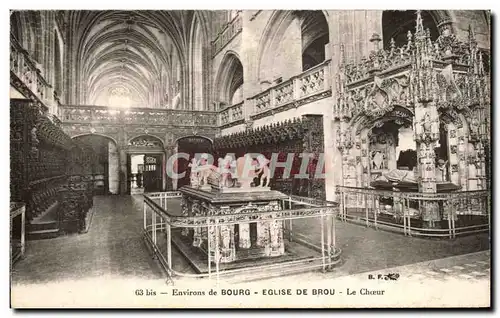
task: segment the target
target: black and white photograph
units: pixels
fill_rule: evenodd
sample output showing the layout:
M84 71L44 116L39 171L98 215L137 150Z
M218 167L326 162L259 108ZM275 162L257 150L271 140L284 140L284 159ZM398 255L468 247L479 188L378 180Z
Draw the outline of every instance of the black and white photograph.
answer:
M155 10L44 10L10 9L10 59L10 308L491 308L492 166L491 10L375 10L371 9Z

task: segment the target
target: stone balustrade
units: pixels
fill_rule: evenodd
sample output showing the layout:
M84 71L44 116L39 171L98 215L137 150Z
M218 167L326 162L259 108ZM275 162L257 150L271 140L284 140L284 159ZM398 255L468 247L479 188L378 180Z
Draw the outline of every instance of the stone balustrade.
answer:
M147 125L193 126L198 127L202 126L209 127L216 127L218 113L209 111L192 111L182 110L143 108L130 108L126 109L112 108L104 106L68 105L63 105L59 107L59 117L64 124L75 123L98 123Z
M243 121L244 119L244 112L243 110L244 104L243 100L242 102L236 104L223 109L219 113L219 127L223 127L227 125L233 125Z
M224 27L212 43L212 55L214 56L218 53L238 34L242 31L242 19L239 14Z
M41 102L39 103L46 106L53 105L59 99L52 87L43 75L36 63L30 55L15 39L11 37L10 46L10 60L11 82L20 92L27 97L33 96Z
M313 101L319 99L331 96L330 65L331 60L327 60L322 63L308 70L270 88L250 98L250 100L253 104L253 110L252 119L264 117L273 111L284 110L290 108L284 106L296 107Z

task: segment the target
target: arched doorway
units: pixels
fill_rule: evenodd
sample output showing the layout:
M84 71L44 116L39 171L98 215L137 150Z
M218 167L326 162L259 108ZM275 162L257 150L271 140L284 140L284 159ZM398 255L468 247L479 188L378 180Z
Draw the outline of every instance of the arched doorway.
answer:
M138 194L146 192L159 192L164 189L165 171L165 164L166 160L163 141L157 137L150 135L141 135L133 138L128 142L127 157L127 192L131 194Z
M199 160L202 154L211 154L214 161L218 158L214 158L213 143L209 138L201 136L186 136L177 140L176 144L177 154L181 154L174 165L174 172L180 176L177 178L173 178L173 188L177 189L190 184L190 171L189 164L192 159L195 158ZM212 164L215 162L208 162Z
M120 188L120 173L119 154L115 140L106 136L95 134L90 134L86 135L82 135L74 137L73 138L90 147L96 154L97 160L93 175L95 193L99 195L115 194L119 194Z
M402 11L396 10L387 10L382 13L382 18L383 40L385 49L390 49L392 40L394 40L395 47L401 47L408 43L408 32L415 33L415 29L417 12L416 10L406 10ZM434 41L439 37L438 21L436 20L435 15L430 11L421 11L422 22L425 30L429 30L431 40Z

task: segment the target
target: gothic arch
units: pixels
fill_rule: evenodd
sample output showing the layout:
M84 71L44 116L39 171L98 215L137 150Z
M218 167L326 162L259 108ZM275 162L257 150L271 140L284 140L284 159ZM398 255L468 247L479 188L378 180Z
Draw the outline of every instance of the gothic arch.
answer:
M75 139L79 137L90 136L99 136L108 139L112 141L118 146L119 144L116 139L110 136L104 134L96 133L85 133L81 134L75 135L70 138Z
M403 122L411 122L414 117L413 111L403 106L397 105L393 105L393 110L389 111L382 116L372 118L363 113L360 113L351 119L348 124L349 129L351 130L354 136L363 129L368 128L372 129L374 125L382 120L387 121L386 119L391 120L399 120Z
M225 54L222 60L215 78L214 97L215 100L228 106L231 104L231 100L234 93L243 83L244 68L237 53L229 49Z
M287 29L296 18L295 13L301 11L281 10L277 10L272 13L265 27L260 40L256 56L257 58L254 71L259 81L268 80L267 78L263 78L261 73L262 69L266 68L268 63L273 63L273 57L275 52L279 49L280 43ZM329 16L327 11L321 10L328 26L328 38L331 34L328 18Z
M210 138L206 136L200 135L184 135L186 136L179 137L175 139L174 144L177 145L180 140L188 138L193 137L202 138L208 140L212 145L213 147L213 139Z
M463 128L468 135L469 127L469 126L467 118L468 114L464 114L463 112L457 112L453 110L451 110L441 109L439 112L439 116L440 122L447 124L448 123L452 123L458 128Z
M383 43L385 48L389 48L391 39L395 39L396 47L398 47L407 42L407 34L409 30L413 34L415 31L415 10L385 10L380 12L380 19L382 26L382 35ZM455 22L451 15L450 11L446 10L421 10L422 17L425 29L429 28L432 41L435 40L439 37L442 27L446 24L451 25L453 31L453 22Z
M369 122L367 126L366 124L362 129L371 130L376 127L381 126L386 123L389 122L393 121L395 122L399 122L401 126L407 125L411 125L412 121L407 118L403 118L396 116L383 116L385 117L381 118Z

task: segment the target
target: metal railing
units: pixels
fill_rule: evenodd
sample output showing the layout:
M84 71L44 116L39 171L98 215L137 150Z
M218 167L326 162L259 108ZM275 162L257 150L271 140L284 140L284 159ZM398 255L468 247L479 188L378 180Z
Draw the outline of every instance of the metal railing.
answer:
M376 228L382 227L401 232L409 236L434 237L446 237L451 239L459 236L490 231L491 205L491 194L488 190L441 193L397 192L394 191L364 188L346 187L339 187L340 193L340 207L339 218L343 221L352 221L364 223L368 227L372 226Z
M180 192L173 191L144 194L143 219L143 229L144 237L154 256L159 262L168 275L168 281L173 283L173 277L207 277L211 279L215 278L218 285L221 275L230 280L239 277L246 279L250 277L256 280L304 270L321 269L325 271L330 270L341 261L340 257L341 251L336 245L335 232L335 221L338 208L337 204L317 200L313 202L308 198L292 196L285 200L281 200L281 210L266 212L225 214L221 215L188 216L179 214L179 202L182 197ZM286 250L292 242L308 249L313 254L302 259L290 259L258 265L254 264L247 267L221 268L219 243L220 239L220 228L238 224L242 225L263 221L283 221L283 236ZM204 262L207 268L206 272L190 273L175 266L173 256L173 248L176 244L174 238L185 234L189 230L200 233L217 233L214 240L205 238L207 244ZM321 231L316 238L311 238L300 232L301 222L293 222L300 219L312 219L317 221ZM183 251L177 248L177 252L183 254ZM202 248L198 253L203 254Z

